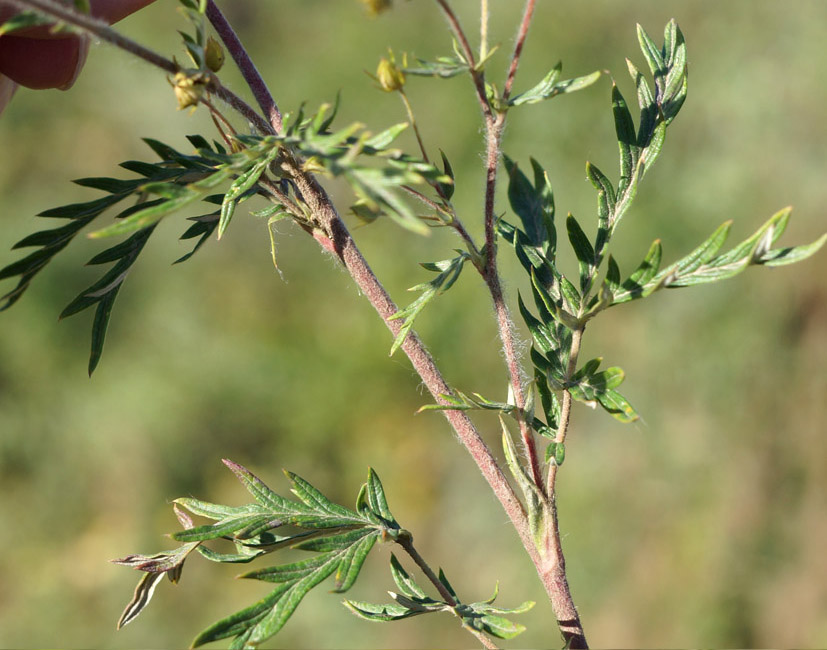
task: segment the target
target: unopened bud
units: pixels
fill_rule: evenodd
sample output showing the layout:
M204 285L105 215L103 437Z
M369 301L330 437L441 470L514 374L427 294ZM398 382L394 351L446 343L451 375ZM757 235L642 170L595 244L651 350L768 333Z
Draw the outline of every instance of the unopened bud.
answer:
M223 49L216 39L210 36L207 41L204 52L206 66L213 72L218 72L224 64L225 56Z
M387 92L392 92L400 90L405 85L405 74L398 68L393 60L382 58L377 68L376 77L382 89Z
M391 0L361 0L362 4L364 5L371 16L376 16L386 10L390 9L392 4Z

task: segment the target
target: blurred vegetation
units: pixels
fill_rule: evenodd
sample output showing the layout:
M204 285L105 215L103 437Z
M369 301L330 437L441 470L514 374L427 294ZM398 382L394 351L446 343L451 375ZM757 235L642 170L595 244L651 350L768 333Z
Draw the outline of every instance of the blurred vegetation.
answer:
M181 495L240 504L246 496L218 459L233 458L282 490L281 466L291 469L348 504L370 464L380 473L394 511L430 562L442 565L468 599L486 598L499 578L503 605L537 599L517 646L549 646L558 642L539 583L503 513L439 414L413 414L427 399L403 356L386 359L392 338L349 280L302 232L283 226L276 242L284 280L272 269L265 223L237 216L229 235L184 265L168 266L189 247L176 239L186 226L179 216L161 225L119 296L102 363L91 381L85 375L90 313L57 324L57 314L98 272L82 266L101 247L78 240L40 277L31 291L0 323L0 647L183 647L205 625L261 596L267 586L230 579L238 570L190 559L180 586L163 585L143 617L117 634L113 627L139 576L105 560L166 547L161 534L178 528L168 501ZM824 647L827 643L827 471L827 336L827 255L799 266L751 271L722 285L660 295L599 317L586 332L584 358L600 354L627 370L626 394L645 418L627 426L578 406L558 490L571 587L591 643L600 646ZM824 230L827 84L820 75L827 4L814 0L789 4L761 2L564 0L539 4L516 90L532 85L561 57L567 77L608 68L631 98L624 55L642 65L633 29L636 21L656 35L673 15L686 35L691 69L689 99L667 138L666 148L619 232L616 256L627 273L657 236L663 239L666 261L685 253L725 219L735 219L733 242L747 235L784 204L796 206L786 242L812 241ZM0 121L0 266L16 258L9 246L39 227L32 214L96 194L67 182L74 177L113 175L117 162L151 154L138 138L148 135L185 149L184 133L212 133L206 112L178 112L164 76L111 48L99 46L72 92L19 92ZM380 19L368 20L356 1L223 2L284 110L329 101L342 89L340 124L359 119L377 130L405 118L398 98L376 91L368 75L389 46L425 57L445 53L451 40L433 4L405 1ZM560 213L594 214L594 194L584 174L585 159L613 171L616 155L607 79L585 92L512 112L504 150L519 162L535 155L550 171ZM482 284L470 274L422 315L418 327L452 384L497 399L504 397L506 379ZM312 593L271 647L466 647L470 641L449 618L374 626L354 618L332 594ZM457 171L457 201L469 225L481 211L481 138L476 106L467 78L443 81L411 80L409 93L429 146L443 148ZM430 277L415 262L444 259L455 244L445 233L422 239L382 222L355 230L356 239L400 304L412 299L405 289ZM121 24L125 33L179 58L175 2L160 2ZM493 2L492 37L503 46L491 69L504 70L518 11L517 2ZM366 567L380 584L392 585L381 551ZM352 593L354 599L383 600L365 577ZM478 419L494 447L499 443L494 419ZM469 32L477 3L459 1Z

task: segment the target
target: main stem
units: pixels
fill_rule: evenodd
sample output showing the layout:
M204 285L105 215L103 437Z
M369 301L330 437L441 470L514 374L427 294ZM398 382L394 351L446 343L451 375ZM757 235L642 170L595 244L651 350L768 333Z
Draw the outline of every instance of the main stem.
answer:
M471 71L486 130L486 179L484 217L486 262L483 275L491 295L510 378L515 405L522 410L527 404L522 370L516 349L514 329L503 295L502 285L497 268L497 255L494 203L502 139L507 112L494 112L484 92L484 77L474 64L473 55L461 26L445 0L436 0L446 15L450 26L471 66ZM549 482L544 482L536 450L533 432L523 417L519 417L518 421L532 479L545 499L546 526L538 538L539 555L532 558L551 601L560 629L569 648L588 648L587 641L566 579L565 563L559 531L555 487L556 467L549 468ZM501 99L505 104L510 96L524 45L533 16L536 0L527 0L518 32ZM582 330L574 338L578 347ZM577 351L572 352L576 364ZM571 396L566 392L568 398L570 407Z

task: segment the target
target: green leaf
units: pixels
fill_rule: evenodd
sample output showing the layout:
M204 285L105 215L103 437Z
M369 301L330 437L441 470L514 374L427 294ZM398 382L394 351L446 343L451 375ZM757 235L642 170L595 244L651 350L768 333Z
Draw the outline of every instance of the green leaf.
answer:
M349 546L343 546L336 550L317 556L313 559L282 566L267 570L252 572L241 577L271 581L288 585L268 611L253 627L249 639L250 644L258 644L278 633L310 590L318 585L339 569L343 562L348 564L347 573L354 567L357 572L361 567L365 556L370 549L364 550L365 539L371 539L370 546L376 541L375 532L371 537L358 539L355 543L363 547L362 551L352 553ZM355 577L344 576L340 585L353 584ZM281 592L281 585L275 590ZM336 591L343 591L341 586Z
M428 61L421 59L416 59L416 65L402 67L401 69L406 75L450 78L466 72L470 70L470 66L459 56L453 57L439 57L433 61Z
M614 417L618 420L624 423L630 423L636 421L640 417L628 401L615 390L608 390L597 394L597 399L602 407Z
M620 154L620 178L618 182L616 201L609 219L607 240L619 221L628 210L636 195L639 183L660 154L665 138L666 128L677 114L685 99L687 86L685 44L679 29L674 21L670 21L665 30L666 44L660 49L638 24L638 37L642 51L653 74L655 83L655 95L635 65L627 60L628 71L635 83L640 111L639 125L636 131L631 114L620 90L613 83L612 94L612 107Z
M748 266L765 264L772 266L803 260L817 252L827 241L826 235L811 243L796 247L771 249L786 227L790 216L790 208L785 208L774 215L751 236L725 253L718 254L730 230L730 222L724 223L706 240L688 255L657 274L654 273L660 261L660 245L656 241L638 272L623 284L624 291L615 294L614 304L649 295L663 288L676 288L710 283L731 277L744 271Z
M378 476L374 470L370 467L367 482L367 495L368 503L372 511L381 518L383 522L394 527L398 528L398 525L389 508L382 484Z
M374 149L378 151L387 148L398 136L400 134L409 127L409 123L403 122L395 125L366 140L364 146Z
M239 464L225 459L226 464L253 496L257 503L240 506L227 506L186 498L175 502L195 514L217 520L212 524L197 527L183 511L175 510L185 530L175 533L173 537L190 543L177 551L153 556L131 556L120 562L145 571L173 570L182 563L168 556L175 553L182 558L196 547L208 560L227 563L246 563L257 557L285 547L316 554L303 560L269 567L246 573L242 577L274 583L277 588L265 599L226 618L211 626L196 638L194 645L234 636L232 647L261 642L280 630L309 591L332 575L334 592L344 592L354 584L369 553L379 538L396 539L407 532L401 529L389 509L381 482L372 468L358 500L357 513L334 503L304 479L286 471L299 502L288 500L274 492L257 477ZM236 554L220 553L198 545L206 539L229 538L236 546ZM269 531L284 525L290 525L307 530L286 536L275 535Z
M251 168L238 176L225 194L221 209L217 238L221 239L232 217L237 204L247 196L264 173L279 154L281 150L278 146L273 146L269 152Z
M508 106L515 106L523 104L534 104L561 94L570 93L583 89L595 83L601 77L602 71L596 71L588 75L557 82L558 77L562 68L562 63L558 62L542 81L532 88L525 92L515 96L508 101Z
M612 105L620 155L620 173L621 179L619 186L627 185L632 176L640 154L633 119L624 98L617 86L613 83L612 92Z
M520 217L523 227L523 231L527 236L530 244L538 249L547 257L552 257L556 246L556 237L554 225L554 199L548 175L536 160L531 159L534 175L533 185L512 160L507 156L502 156L509 177L508 196L512 210Z
M542 323L530 313L524 303L520 294L518 292L518 306L520 313L530 332L535 346L544 355L557 352L559 348L559 342L552 333L551 329Z
M391 572L395 583L402 593L413 599L426 599L427 595L422 589L410 576L404 569L394 554L392 552L390 561L391 567Z
M811 256L821 249L827 241L827 232L819 238L810 244L771 250L764 254L756 263L768 266L780 266L795 263L803 260Z
M730 232L732 221L730 220L721 225L714 231L710 237L688 255L677 262L674 266L678 274L691 274L705 264L712 260L716 254L724 244Z
M454 184L455 177L454 172L446 155L442 150L440 150L441 158L442 158L444 175L450 178L450 182L443 182L439 183L439 187L442 194L446 200L450 200L454 194L455 188L455 182Z
M196 237L200 237L191 251L183 256L175 260L174 264L181 263L191 258L206 242L212 235L217 227L219 222L220 212L216 211L208 214L189 218L189 220L194 222L180 238L184 240Z
M428 611L414 611L404 606L395 603L385 604L376 604L359 601L353 601L347 600L343 603L350 611L359 617L374 622L387 622L399 620L413 616L428 613Z
M497 638L504 639L510 639L517 636L526 630L526 627L521 624L514 623L502 617L490 614L487 614L474 621L476 628L479 624L479 629Z
M573 398L590 406L595 406L599 403L603 408L617 419L623 422L631 422L638 419L638 415L628 401L615 390L623 381L626 376L620 367L612 367L600 372L597 371L602 360L598 357L587 362L576 373L567 387ZM548 448L547 454L563 453L560 463L563 459L565 451L555 448Z
M665 64L662 51L657 46L640 24L637 24L637 34L641 49L652 73L656 80L665 75Z
M94 371L101 357L112 307L119 291L132 266L155 228L151 227L135 234L122 243L108 249L91 260L90 264L117 262L106 274L75 298L63 311L59 317L63 318L75 314L94 305L98 306L93 320L91 352L88 369L90 376Z
M82 229L109 208L126 198L126 194L107 196L93 201L63 206L42 212L39 217L68 219L70 222L60 227L35 233L26 237L15 245L13 249L38 246L39 250L0 269L0 280L20 275L17 287L0 297L0 311L7 309L20 299L35 277L59 252L65 248Z
M389 354L392 356L399 348L405 340L413 326L415 319L428 303L451 288L459 277L466 261L470 259L470 254L458 250L459 255L454 258L431 263L422 263L423 268L438 273L437 277L429 282L411 287L408 291L421 291L422 295L409 305L391 316L389 320L405 319L396 335Z
M253 497L257 503L266 508L283 509L287 506L291 507L295 506L269 488L264 482L244 467L228 459L222 459L222 463L228 467Z
M573 216L569 214L566 222L569 240L578 260L581 291L585 294L589 289L593 273L596 267L595 251L579 224Z
M555 83L562 69L562 62L558 61L552 69L539 84L525 92L517 95L510 99L509 105L514 106L522 104L530 104L539 102L549 97L554 88Z

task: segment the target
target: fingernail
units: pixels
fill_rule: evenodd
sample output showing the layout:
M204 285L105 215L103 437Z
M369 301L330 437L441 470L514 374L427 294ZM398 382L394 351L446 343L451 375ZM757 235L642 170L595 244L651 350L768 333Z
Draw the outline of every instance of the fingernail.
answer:
M75 37L78 39L78 46L76 50L77 54L77 58L71 78L64 84L58 87L61 90L67 90L73 86L77 79L86 61L90 44L89 38L84 35Z
M17 88L17 84L7 77L1 74L0 75L0 115L2 113L10 101Z

